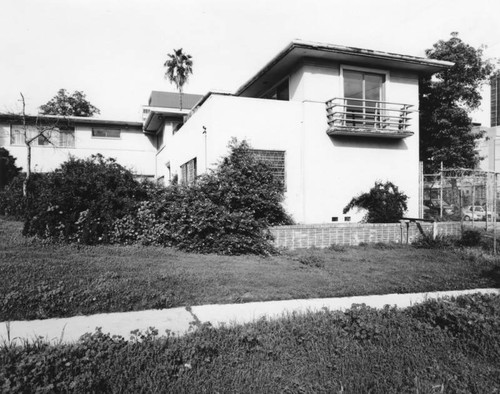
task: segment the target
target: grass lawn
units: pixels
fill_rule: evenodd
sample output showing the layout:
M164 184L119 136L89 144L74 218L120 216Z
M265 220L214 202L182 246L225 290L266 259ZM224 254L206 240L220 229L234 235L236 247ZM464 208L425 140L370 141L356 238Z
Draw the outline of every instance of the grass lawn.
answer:
M136 335L136 340L129 341L99 333L84 335L77 344L51 346L41 340L33 344L0 346L0 391L12 393L52 392L181 393L473 393L499 393L500 387L500 296L473 295L452 300L432 301L403 310L389 309L378 310L356 307L343 313L324 311L313 314L291 316L275 321L262 320L248 325L215 329L207 325L199 325L194 333L182 337L158 336L155 330Z
M0 321L72 316L82 314L135 310L215 303L227 303L302 298L331 297L402 292L416 292L489 287L500 287L500 261L478 250L440 249L417 249L410 246L386 246L382 245L293 251L270 257L201 255L185 253L170 248L131 246L102 246L84 247L73 245L56 245L25 238L20 235L22 223L0 219Z

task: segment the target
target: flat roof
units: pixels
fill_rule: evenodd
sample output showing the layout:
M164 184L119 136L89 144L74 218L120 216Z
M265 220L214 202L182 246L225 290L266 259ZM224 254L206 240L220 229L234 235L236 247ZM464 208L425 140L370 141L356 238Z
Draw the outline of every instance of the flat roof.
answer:
M26 115L26 120L31 124L37 121L44 122L66 122L70 125L79 125L102 126L106 126L126 128L136 128L142 130L142 122L132 121L124 121L104 119L88 117L64 116L52 115ZM22 121L22 116L18 114L0 114L0 122L18 122Z
M148 102L148 106L155 107L169 108L173 108L180 109L180 93L172 92L156 91L152 91ZM183 109L192 109L197 102L204 96L199 94L194 94L182 93L182 105Z
M432 74L455 64L450 62L419 57L338 45L294 40L272 59L260 70L237 90L235 96L252 96L269 87L280 79L286 76L290 69L302 59L307 58L319 59L340 62L347 64L365 64L369 62L370 66L374 67L403 69L413 71L419 74Z

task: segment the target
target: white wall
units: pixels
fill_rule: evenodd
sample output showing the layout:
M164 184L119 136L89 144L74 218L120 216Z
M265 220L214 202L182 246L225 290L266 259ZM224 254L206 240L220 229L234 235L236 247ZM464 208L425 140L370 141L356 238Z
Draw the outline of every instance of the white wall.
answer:
M393 182L410 197L408 215L415 218L418 214L418 119L414 113L414 136L399 140L360 137L338 138L328 136L326 132L328 128L325 103L321 101L282 101L213 95L204 104L172 138L169 158L173 172L180 174L180 166L196 156L199 174L205 171L205 160L208 168L213 167L220 158L227 154L227 145L232 136L241 140L246 139L255 149L285 150L286 180L287 189L285 206L298 223L327 223L337 216L342 223L345 216L352 216L353 221L360 219L362 215L352 211L343 216L342 210L352 197L369 190L377 180ZM390 90L396 92L398 100L405 103L414 103L418 96L418 85L398 83ZM316 84L321 84L321 73L309 73L309 75L302 74L297 80L314 79ZM334 83L335 72L326 74L325 79ZM207 129L206 152L203 131L203 125ZM332 98L335 94L330 96L325 88L323 95Z
M86 158L93 154L99 153L106 157L111 157L116 159L118 163L128 168L138 175L149 176L155 176L155 147L151 138L145 135L142 131L121 129L121 138L102 138L92 137L92 128L88 126L75 126L75 148L62 148L51 146L32 146L32 171L45 172L53 170L68 159L70 155L79 158ZM0 145L6 148L16 159L16 164L24 169L26 168L26 146L10 145L10 126L3 123L0 127Z

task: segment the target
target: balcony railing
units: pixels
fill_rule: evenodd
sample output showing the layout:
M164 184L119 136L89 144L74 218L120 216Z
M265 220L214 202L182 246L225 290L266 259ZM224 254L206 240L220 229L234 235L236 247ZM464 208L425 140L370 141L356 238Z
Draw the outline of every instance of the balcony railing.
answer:
M411 125L410 121L411 119L410 114L416 111L410 109L413 105L371 100L348 98L335 98L326 102L328 123L329 127L327 133L332 136L362 136L375 137L404 138L414 134L410 129Z

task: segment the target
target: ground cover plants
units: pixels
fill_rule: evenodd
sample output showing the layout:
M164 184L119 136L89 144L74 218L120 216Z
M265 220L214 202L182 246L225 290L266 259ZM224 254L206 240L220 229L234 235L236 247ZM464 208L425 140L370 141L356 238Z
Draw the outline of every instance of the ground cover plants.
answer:
M431 301L403 310L388 308L377 310L358 305L344 312L325 311L306 315L291 315L275 321L262 320L242 326L215 328L200 323L191 334L179 338L159 333L153 328L143 333L134 332L130 341L98 332L85 335L77 344L51 346L41 341L23 346L5 344L0 350L0 389L6 392L182 392L257 393L269 392L300 393L311 392L362 393L491 393L500 391L500 295L474 295L439 301Z
M445 248L438 250L427 247L416 248L392 244L379 244L354 247L334 245L330 248L289 251L266 257L252 255L240 256L204 255L189 253L166 247L131 245L84 245L47 242L34 238L26 238L21 235L22 222L0 220L0 321L39 319L108 312L167 308L171 307L206 304L379 294L500 287L500 261L479 248Z

